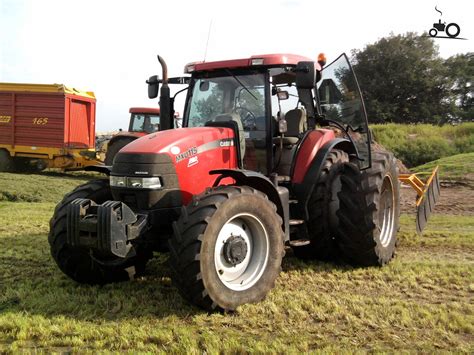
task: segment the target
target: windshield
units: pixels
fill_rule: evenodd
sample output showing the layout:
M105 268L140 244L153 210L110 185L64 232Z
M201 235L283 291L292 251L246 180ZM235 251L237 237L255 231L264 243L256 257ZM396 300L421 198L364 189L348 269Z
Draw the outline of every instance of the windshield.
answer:
M265 105L266 75L262 73L235 75L229 71L220 76L205 78L195 78L191 84L193 88L189 96L184 120L187 127L194 127L205 126L206 122L232 120L242 124L243 130L242 134L245 139L245 146L242 151L245 168L266 173L267 169L267 118Z
M147 114L137 113L132 113L131 120L131 124L130 131L135 132L142 132L151 133L159 131L160 115Z
M361 167L366 168L370 166L370 140L365 110L356 78L347 58L344 54L322 70L322 78L318 85L318 91L321 108L326 119L337 122L343 126L352 139L357 149L359 156L362 160Z
M255 74L251 75L227 76L222 77L195 79L191 100L188 104L188 113L187 117L188 127L204 126L206 122L215 120L218 115L237 113L241 118L244 126L251 126L257 118L264 119L265 114L264 95L264 74Z

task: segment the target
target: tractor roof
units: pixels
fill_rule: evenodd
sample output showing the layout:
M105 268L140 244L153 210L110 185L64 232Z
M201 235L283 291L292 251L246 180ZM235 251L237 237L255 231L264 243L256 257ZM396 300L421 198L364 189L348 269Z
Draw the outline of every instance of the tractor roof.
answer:
M160 109L158 108L137 107L136 107L131 107L129 111L131 113L141 113L156 114L160 114Z
M210 62L196 62L188 63L185 67L185 73L191 73L197 71L210 71L220 69L246 68L260 66L296 66L299 61L311 61L311 59L306 57L292 54L266 54L264 55L254 55L248 58L227 60ZM319 64L315 63L316 69L320 70Z

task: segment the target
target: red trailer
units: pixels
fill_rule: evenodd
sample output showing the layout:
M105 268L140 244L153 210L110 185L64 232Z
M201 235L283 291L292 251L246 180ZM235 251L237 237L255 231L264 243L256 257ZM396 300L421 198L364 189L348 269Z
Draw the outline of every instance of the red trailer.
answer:
M88 165L97 164L95 157L95 122L96 100L93 92L84 92L58 84L47 85L35 84L0 83L0 171L23 170L40 170L48 168L80 169Z

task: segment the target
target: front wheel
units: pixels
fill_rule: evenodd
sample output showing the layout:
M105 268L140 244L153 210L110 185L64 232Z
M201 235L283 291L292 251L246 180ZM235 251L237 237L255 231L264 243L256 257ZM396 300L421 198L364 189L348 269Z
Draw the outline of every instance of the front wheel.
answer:
M436 36L438 32L435 28L431 28L433 29L430 29L429 34L431 37L436 37Z
M281 263L284 252L284 239L281 219L277 213L275 205L262 193L249 187L241 186L226 186L212 189L198 196L185 208L174 226L175 232L170 241L170 263L174 275L173 280L183 296L191 302L207 310L234 310L241 304L261 301L273 286L281 268Z
M151 252L137 246L135 256L125 259L116 257L112 258L102 258L98 255L94 255L91 251L83 248L73 247L67 244L67 206L73 201L78 198L90 199L99 204L112 199L109 183L109 181L100 179L91 181L78 187L64 197L64 199L58 204L50 221L50 230L48 238L51 249L51 254L61 271L72 279L80 283L91 284L104 284L108 283L128 280L138 275L144 271L146 263L152 256Z

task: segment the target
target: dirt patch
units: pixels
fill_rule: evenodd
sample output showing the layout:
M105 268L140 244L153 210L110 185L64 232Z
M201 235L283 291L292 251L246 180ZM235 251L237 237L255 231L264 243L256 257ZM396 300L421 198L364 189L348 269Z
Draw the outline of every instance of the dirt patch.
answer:
M474 216L474 187L452 184L447 185L443 184L441 186L441 194L434 213L441 214ZM400 191L401 213L416 213L416 208L415 204L416 198L416 192L411 187L402 185Z

